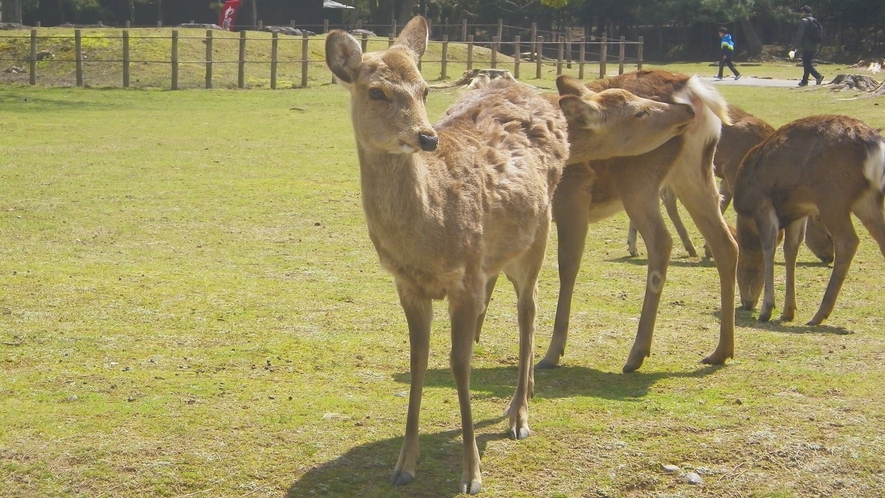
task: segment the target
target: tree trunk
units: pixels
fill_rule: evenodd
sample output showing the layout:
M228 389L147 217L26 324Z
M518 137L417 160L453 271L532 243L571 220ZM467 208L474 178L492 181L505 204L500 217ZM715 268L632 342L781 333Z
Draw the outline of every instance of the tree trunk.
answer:
M253 29L257 29L258 21L257 4L257 0L252 0L252 23Z
M740 20L741 28L743 32L746 43L747 50L750 57L755 57L761 54L763 49L763 45L759 38L751 21L747 17Z
M400 5L399 12L397 18L397 22L398 26L403 26L411 19L412 15L412 10L414 6L415 2L414 0L403 0Z

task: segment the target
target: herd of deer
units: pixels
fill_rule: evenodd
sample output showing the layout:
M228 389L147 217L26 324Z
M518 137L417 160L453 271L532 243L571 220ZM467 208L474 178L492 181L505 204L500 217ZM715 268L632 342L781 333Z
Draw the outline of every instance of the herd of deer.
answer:
M406 25L396 44L381 52L363 53L359 42L344 31L332 31L326 39L326 61L339 83L350 91L352 120L358 152L363 207L370 236L383 267L393 274L409 330L411 382L405 438L390 482L401 486L414 480L419 453L418 424L424 378L428 363L432 301L447 297L451 324L451 365L460 405L464 451L460 491L473 494L481 490L480 458L474 433L469 390L472 353L498 273L503 272L514 285L517 298L519 337L518 385L508 408L510 438L523 439L529 435L528 402L535 386L532 363L537 284L552 220L557 223L560 290L551 345L536 368L556 367L565 348L571 302L589 225L624 210L648 246L647 285L636 337L623 371L637 370L649 354L655 322L673 243L659 210L661 188L669 189L685 206L707 243L718 270L721 294L720 343L702 362L720 365L734 355L735 281L745 308L753 309L764 286L764 298L759 320L768 320L774 306L773 258L782 228L787 266L787 293L782 320L792 320L795 309L794 263L810 216L821 219L820 255L834 254L834 268L820 308L809 323L817 325L830 315L859 241L849 215L855 213L885 253L885 219L882 212L885 187L885 138L862 122L846 116L813 116L776 129L725 102L719 93L696 78L663 71L641 71L584 84L566 77L557 78L558 95L544 94L518 82L496 80L466 93L432 126L424 106L429 89L417 66L428 42L428 22L418 16ZM722 197L732 197L737 217L736 241L719 208ZM723 179L723 196L716 187L714 161Z

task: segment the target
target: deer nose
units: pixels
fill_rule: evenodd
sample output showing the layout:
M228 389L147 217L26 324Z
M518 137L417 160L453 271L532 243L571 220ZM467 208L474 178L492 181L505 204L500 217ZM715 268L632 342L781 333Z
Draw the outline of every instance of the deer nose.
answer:
M422 150L427 151L433 151L437 148L438 142L438 136L433 136L422 133L419 136L419 144Z

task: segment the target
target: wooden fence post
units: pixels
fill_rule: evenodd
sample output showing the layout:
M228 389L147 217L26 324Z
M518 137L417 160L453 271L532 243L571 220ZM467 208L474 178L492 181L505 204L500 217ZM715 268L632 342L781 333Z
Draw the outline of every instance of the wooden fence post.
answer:
M301 87L306 89L308 82L308 75L309 53L309 41L308 34L305 30L302 35L302 48L301 52L302 60L302 64Z
M514 37L514 78L519 79L520 70L521 52L521 39L519 34Z
M75 29L75 61L76 87L83 87L83 78L82 55L82 35L80 29Z
M448 36L444 34L443 37L441 49L441 79L445 79L447 76L447 57L448 45L449 41Z
M572 69L572 46L571 29L566 27L565 40L566 58L567 68Z
M496 35L492 39L491 47L491 51L490 58L491 56L490 65L491 69L496 69L497 65L497 55L499 47L498 46L499 39Z
M30 33L30 42L29 75L29 81L30 85L36 85L36 73L37 33L37 29L32 29Z
M368 36L369 35L365 32L362 33L360 41L362 52L365 53L367 52Z
M537 23L532 23L530 38L530 56L529 61L534 62L537 55L535 43L537 39Z
M395 38L393 34L389 34L388 37L388 48L390 48L395 42Z
M642 70L643 61L643 57L644 37L639 35L638 40L637 57L638 61L637 66L637 70Z
M497 31L497 38L499 41L504 39L503 38L503 19L498 18Z
M275 90L277 85L277 77L278 55L278 41L279 41L277 32L273 32L272 35L271 60L271 64L270 85L272 90Z
M578 79L583 80L584 78L584 71L586 52L586 37L582 37L580 42L579 49Z
M205 68L205 89L212 89L213 65L213 30L207 30L205 43L206 45Z
M606 77L607 73L606 65L607 55L607 38L605 34L601 38L600 51L600 55L599 78L601 79Z
M467 57L466 70L468 71L472 69L473 63L473 55L474 35L468 35L467 46Z
M557 53L556 74L558 75L562 74L563 59L564 49L564 41L561 37L557 42Z
M122 31L123 55L123 88L129 88L130 84L130 53L129 30L127 29Z
M329 21L328 19L324 19L323 26L323 33L325 34L329 32ZM292 23L292 27L294 28L295 22L293 19Z
M625 37L621 36L619 40L619 75L624 74L625 50L626 43L625 41Z
M179 35L178 30L172 30L171 55L171 69L172 75L171 90L178 90L178 73L179 65L178 48Z
M245 79L246 35L246 30L240 31L239 46L238 71L238 88L243 89L245 86Z
M536 79L541 79L542 70L543 48L543 36L538 36L535 43L535 50L536 54L535 58L536 68Z

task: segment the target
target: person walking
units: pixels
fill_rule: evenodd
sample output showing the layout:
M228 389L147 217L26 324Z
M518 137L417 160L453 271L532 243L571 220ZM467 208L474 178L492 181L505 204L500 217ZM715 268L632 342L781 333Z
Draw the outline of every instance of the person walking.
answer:
M719 70L716 79L721 80L723 79L723 69L726 65L734 75L734 79L737 80L741 78L741 73L737 71L733 62L734 50L734 42L732 37L728 32L727 28L721 27L718 31L720 37L721 53L721 58L719 62Z
M813 25L817 23L812 14L812 8L807 5L800 8L801 19L798 28L796 37L793 44L795 52L801 50L801 54L803 65L803 75L798 86L802 87L808 85L810 76L814 76L817 85L820 85L824 78L822 74L817 71L813 64L813 59L819 49L820 43L820 39L814 40L812 34L817 28Z

